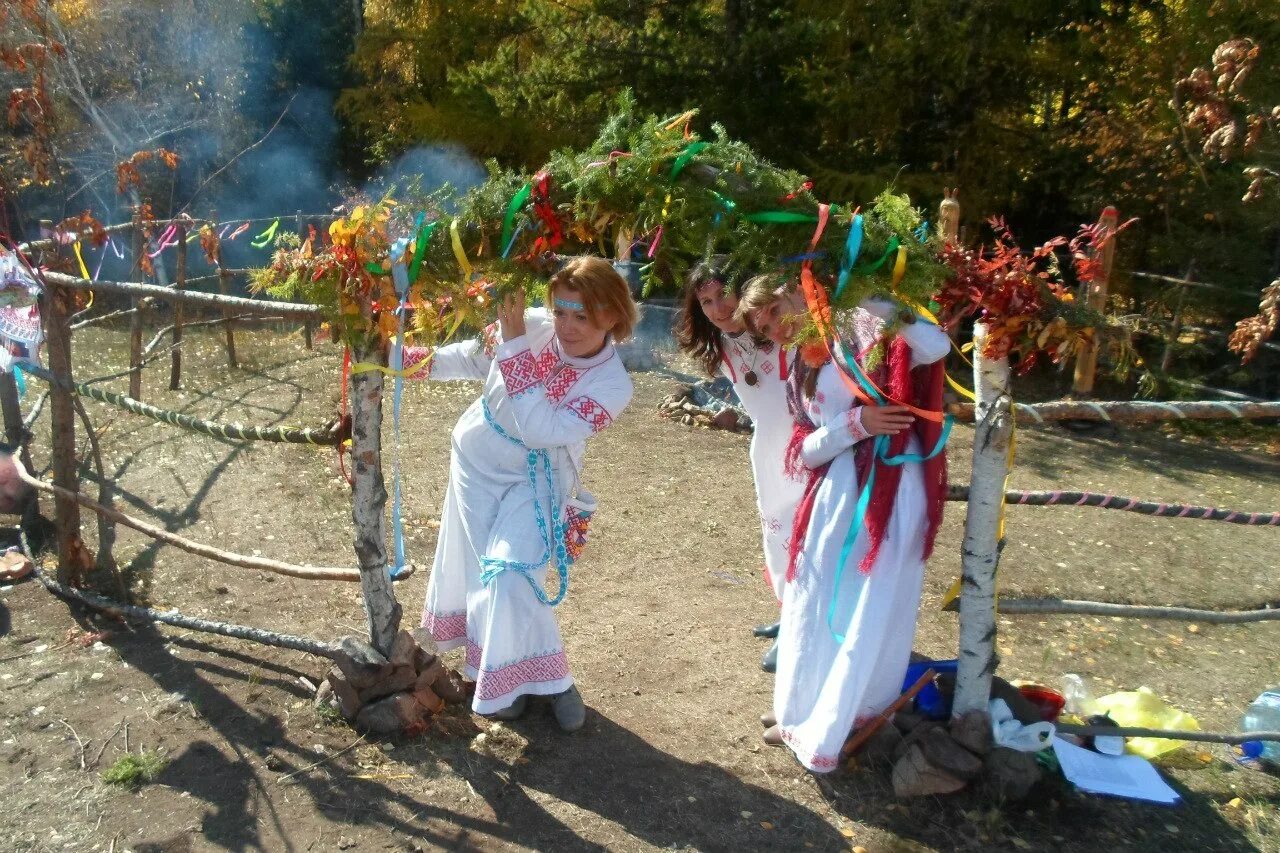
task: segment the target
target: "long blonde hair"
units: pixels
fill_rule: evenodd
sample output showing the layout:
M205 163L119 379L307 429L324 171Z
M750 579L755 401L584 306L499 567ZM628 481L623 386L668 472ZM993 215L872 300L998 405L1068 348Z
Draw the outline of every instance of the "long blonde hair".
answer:
M752 315L769 307L778 300L790 285L787 280L776 274L760 274L749 279L743 286L735 313L735 319L743 324L754 337L761 337L759 331L754 322Z

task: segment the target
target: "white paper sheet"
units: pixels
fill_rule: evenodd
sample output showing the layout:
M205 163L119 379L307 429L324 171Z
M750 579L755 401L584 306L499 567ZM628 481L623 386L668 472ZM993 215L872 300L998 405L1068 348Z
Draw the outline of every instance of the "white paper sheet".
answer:
M1082 791L1149 801L1169 805L1177 804L1181 796L1165 782L1151 762L1137 755L1110 756L1097 753L1056 737L1052 745L1065 777Z

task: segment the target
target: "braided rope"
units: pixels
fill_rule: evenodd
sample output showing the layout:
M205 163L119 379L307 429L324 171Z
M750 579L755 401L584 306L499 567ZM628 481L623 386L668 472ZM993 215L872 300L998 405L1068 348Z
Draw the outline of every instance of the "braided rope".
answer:
M324 446L333 446L339 442L340 432L334 427L317 429L292 427L248 426L208 421L174 411L157 408L127 396L85 384L61 380L49 371L36 365L24 364L22 370L52 384L58 384L69 388L79 395L122 408L133 413L175 426L226 440L251 440Z
M1172 517L1229 522L1249 526L1280 526L1280 512L1249 512L1204 506L1158 503L1125 496L1088 492L1062 491L1027 491L1007 490L1004 495L1007 503L1035 506L1066 505L1081 506L1128 511L1158 517ZM947 499L953 501L968 501L969 486L952 484L949 488Z

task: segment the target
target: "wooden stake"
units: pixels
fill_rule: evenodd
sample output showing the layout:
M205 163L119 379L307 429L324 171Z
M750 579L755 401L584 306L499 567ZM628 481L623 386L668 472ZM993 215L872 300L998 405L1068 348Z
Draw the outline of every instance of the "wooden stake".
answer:
M1115 234L1118 223L1118 211L1114 206L1107 206L1102 213L1099 222L1108 236L1103 246L1103 269L1098 279L1089 283L1086 298L1088 307L1098 312L1105 310L1115 250L1116 238ZM1083 399L1092 395L1096 376L1097 360L1097 346L1096 339L1090 339L1081 349L1076 362L1072 394Z
M847 739L841 750L840 757L843 761L849 758L887 722L933 680L937 674L935 670L931 668L925 671L910 688L901 695L887 708L874 719Z
M350 379L350 400L352 424L353 500L353 517L356 533L354 545L359 567L370 642L383 656L388 656L401 620L401 608L396 600L389 575L385 536L385 508L387 496L381 463L381 439L384 374L377 370L359 372L352 371ZM380 346L353 347L353 361L386 365L386 353Z
M960 205L958 201L958 188L944 189L944 198L939 207L939 232L944 244L954 244L958 242L960 211Z
M232 326L231 314L228 309L223 309L226 353L229 367L233 368L237 367L237 361L234 334ZM225 297L228 295L228 282L230 275L224 265L222 244L218 244L215 256L216 263L218 270L218 280L220 294Z
M996 574L1000 549L999 536L1013 425L1010 409L1009 367L1007 358L987 359L981 354L988 333L985 324L977 323L974 328L974 385L977 399L975 436L962 557L962 585L960 601L960 633L959 660L953 708L953 719L971 710L987 711L991 680L997 666L996 645Z
M173 344L169 385L170 390L179 390L181 383L182 352L181 348L185 307L183 302L177 300L174 305ZM183 292L186 282L187 258L187 227L185 222L179 222L177 226L176 235L177 243L176 278L174 288L175 292Z
M308 317L303 320L303 329L305 348L309 351L313 349L313 332L311 319ZM299 209L296 213L296 225L300 239L304 241L307 239L306 228L302 212Z
M132 306L134 310L130 318L130 356L129 397L141 400L142 356L142 315L139 306L139 300L134 299ZM147 248L143 235L139 210L135 208L133 215L134 230L133 236L134 267L141 275L141 261Z

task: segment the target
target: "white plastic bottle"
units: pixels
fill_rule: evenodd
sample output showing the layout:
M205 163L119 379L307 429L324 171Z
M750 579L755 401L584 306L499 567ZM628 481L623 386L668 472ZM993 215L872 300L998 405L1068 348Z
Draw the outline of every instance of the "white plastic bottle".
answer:
M1280 731L1280 687L1273 687L1256 698L1242 718L1242 731L1246 733L1256 731ZM1280 764L1280 742L1270 741L1258 741L1246 746L1246 755L1254 752L1247 747L1259 743L1261 748L1257 755L1271 762Z

